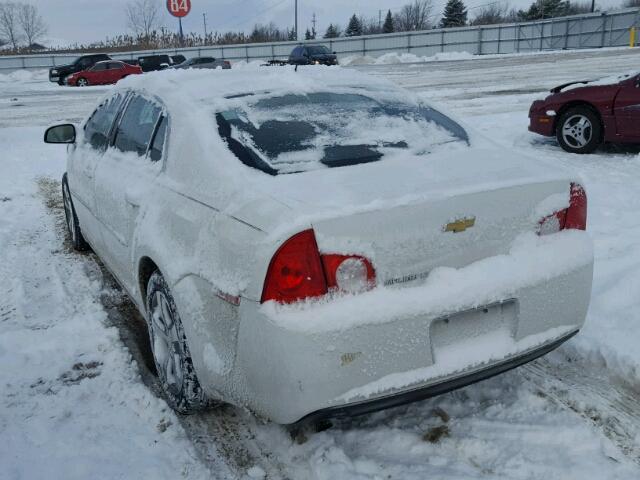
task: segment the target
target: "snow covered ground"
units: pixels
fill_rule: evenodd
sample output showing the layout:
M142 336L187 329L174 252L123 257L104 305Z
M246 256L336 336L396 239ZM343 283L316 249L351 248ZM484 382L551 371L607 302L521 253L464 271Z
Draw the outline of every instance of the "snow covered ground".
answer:
M64 148L42 145L43 126L61 121L80 121L109 87L74 89L49 84L43 74L19 72L0 78L0 315L0 478L173 478L462 479L491 478L640 479L640 314L638 309L640 286L640 149L609 148L589 157L568 156L549 140L527 133L527 111L531 101L553 86L572 80L595 78L640 66L640 51L613 50L451 60L356 67L371 74L385 76L424 95L496 139L508 150L520 150L573 167L582 174L589 194L589 229L595 241L596 261L592 304L585 328L575 339L544 359L501 376L428 401L334 424L332 428L317 433L308 428L295 431L259 421L246 413L229 407L182 419L173 414L158 397L141 320L94 256L71 253L64 232L58 182L64 170Z

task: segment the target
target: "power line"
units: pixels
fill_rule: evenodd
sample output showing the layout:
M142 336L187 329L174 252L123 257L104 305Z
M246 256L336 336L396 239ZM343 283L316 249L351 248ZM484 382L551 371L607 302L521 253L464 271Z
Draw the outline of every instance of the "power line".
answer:
M241 20L235 23L231 24L227 23L226 28L235 27L242 24L251 22L261 15L270 11L274 9L285 2L290 0L281 0L276 3L256 13L256 14ZM239 18L236 15L235 18Z

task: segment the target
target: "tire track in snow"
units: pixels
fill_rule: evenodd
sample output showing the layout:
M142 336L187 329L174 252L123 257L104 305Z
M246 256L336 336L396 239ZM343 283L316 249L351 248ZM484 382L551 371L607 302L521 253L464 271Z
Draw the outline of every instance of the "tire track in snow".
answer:
M195 448L201 461L207 466L215 478L244 478L250 467L259 466L266 474L267 479L290 479L285 473L285 468L266 447L258 442L253 428L260 428L254 417L231 406L225 405L188 416L176 414L182 426ZM43 198L48 210L56 219L56 235L61 239L66 253L73 253L83 265L88 277L92 280L101 282L103 287L100 302L106 311L110 325L117 327L121 339L136 362L142 381L157 397L162 398L161 388L156 375L154 363L149 343L146 323L134 304L95 254L74 252L69 239L65 220L59 181L48 178L40 178L38 182L40 194ZM61 288L66 289L64 280L57 274L56 282ZM36 277L40 274L34 271Z
M599 429L631 460L640 465L640 386L629 384L623 380L610 375L606 370L592 364L586 365L583 361L577 360L559 351L550 357L544 357L521 368L520 372L525 379L531 383L538 393L565 408L572 410Z

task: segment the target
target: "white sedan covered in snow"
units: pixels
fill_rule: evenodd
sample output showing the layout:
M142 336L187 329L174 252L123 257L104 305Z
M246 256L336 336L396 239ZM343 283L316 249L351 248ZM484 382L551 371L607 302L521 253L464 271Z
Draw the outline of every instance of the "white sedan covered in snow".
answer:
M508 370L548 352L575 334L583 325L590 297L593 257L591 240L586 233L586 195L577 178L554 167L501 149L401 88L344 69L302 68L297 72L289 69L166 72L124 80L101 103L79 131L69 124L50 128L45 135L49 143L71 143L63 189L68 224L75 248L93 248L147 317L155 363L170 406L187 413L215 399L248 408L279 423L291 423L310 416L358 414L432 396Z

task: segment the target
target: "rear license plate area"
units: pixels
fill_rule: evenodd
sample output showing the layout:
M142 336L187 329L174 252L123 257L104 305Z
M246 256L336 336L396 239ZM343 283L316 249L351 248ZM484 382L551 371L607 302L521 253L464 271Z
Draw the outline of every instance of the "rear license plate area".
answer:
M452 355L459 356L461 352L476 348L484 348L491 349L491 345L495 344L496 348L500 345L512 342L514 337L517 325L518 309L517 301L512 300L454 314L434 320L430 327L430 339L435 362L447 362L451 360L460 360L448 358Z

